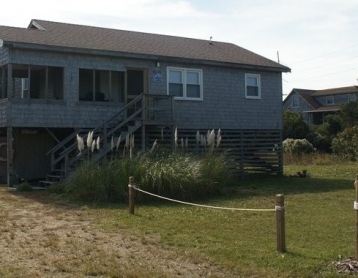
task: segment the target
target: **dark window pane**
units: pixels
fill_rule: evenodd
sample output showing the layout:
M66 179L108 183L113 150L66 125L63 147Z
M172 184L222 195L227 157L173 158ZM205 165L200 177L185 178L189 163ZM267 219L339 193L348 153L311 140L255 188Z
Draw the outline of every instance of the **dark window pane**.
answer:
M169 94L175 96L179 97L183 97L183 85L181 84L176 84L170 83L169 86Z
M111 97L110 101L115 101L120 102L118 101L124 102L124 73L122 72L115 71L111 72Z
M200 85L187 85L187 97L190 98L200 98Z
M63 85L64 81L63 68L57 67L49 67L48 70L48 89L47 98L52 99L63 99Z
M258 97L258 87L248 86L247 87L247 96Z
M93 101L93 70L84 69L80 69L79 72L79 99L82 100L88 100Z

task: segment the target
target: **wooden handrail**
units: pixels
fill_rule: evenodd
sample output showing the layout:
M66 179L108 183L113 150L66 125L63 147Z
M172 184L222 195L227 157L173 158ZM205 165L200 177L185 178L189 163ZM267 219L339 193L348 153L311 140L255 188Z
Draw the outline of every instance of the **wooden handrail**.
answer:
M100 140L104 142L108 142L108 138L111 138L115 132L124 126L129 122L134 120L140 116L141 121L149 120L147 113L149 107L155 103L148 100L153 99L154 102L157 99L161 99L170 101L168 106L161 107L165 110L170 113L167 119L172 120L174 115L173 108L173 96L165 95L157 95L141 94L122 107L116 113L101 124L92 130L95 134L100 131L102 135ZM77 142L75 142L76 134L84 131L87 129L82 129L72 133L46 153L51 155L51 168L56 167L54 166L65 158L65 168L68 170L70 161L69 158L70 153L75 151L77 148ZM119 120L119 124L112 127L107 131L109 124L115 120ZM76 161L88 152L88 148L78 156L74 158ZM64 147L66 148L60 152L56 158L54 154ZM68 146L64 146L74 139L74 142ZM107 144L104 145L107 152L109 150ZM88 135L86 133L83 138L85 141ZM136 126L131 132L139 128ZM134 111L130 111L130 109L134 109ZM121 117L123 113L124 117ZM125 141L125 138L121 139Z

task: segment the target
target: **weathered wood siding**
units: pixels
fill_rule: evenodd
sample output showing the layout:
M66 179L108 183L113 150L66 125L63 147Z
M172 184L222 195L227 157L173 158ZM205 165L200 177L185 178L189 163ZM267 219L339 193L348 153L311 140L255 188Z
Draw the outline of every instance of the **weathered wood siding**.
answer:
M303 119L306 123L311 123L312 121L311 117L309 113L302 113L305 111L310 111L314 109L299 95L296 93L294 93L290 95L288 99L286 99L283 105L283 109L284 111L288 110L292 112L299 113L302 115ZM298 96L298 107L293 108L292 106L293 96Z
M11 112L10 117L12 126L65 127L88 127L95 126L119 110L118 104L108 103L82 103L78 101L78 80L79 68L89 68L124 71L128 68L144 68L148 70L148 91L152 94L167 94L167 66L199 69L203 70L203 101L175 100L175 119L179 128L195 128L256 129L280 129L282 125L282 104L281 100L282 94L281 73L271 72L260 72L236 69L227 69L220 67L212 67L195 64L162 63L158 69L153 60L133 60L110 57L93 57L88 55L51 53L31 51L12 50L10 63L64 67L65 71L64 99L57 101L49 101L29 99L12 100ZM261 74L261 99L245 99L245 73ZM154 77L159 72L163 78L162 82L155 82Z
M203 71L203 101L175 100L175 118L178 128L189 129L215 128L230 129L282 129L282 84L281 73L222 68L197 65L161 63L164 82L152 85L157 93L167 94L167 77L166 66L172 66L199 69ZM245 73L250 73L259 74L261 78L261 99L249 99L245 98Z

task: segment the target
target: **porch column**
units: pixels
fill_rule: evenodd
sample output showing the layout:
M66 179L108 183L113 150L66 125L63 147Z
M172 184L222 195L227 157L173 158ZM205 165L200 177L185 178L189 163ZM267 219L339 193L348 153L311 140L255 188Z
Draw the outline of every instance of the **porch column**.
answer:
M11 127L7 127L7 186L10 187L13 185L13 143L13 128Z
M7 71L8 69L7 76L7 98L10 99L12 98L13 93L12 78L13 80L12 75L12 64L8 64Z
M1 88L1 92L0 92L2 100L4 97L5 99L4 93L5 95L4 91L5 93L4 85L5 77L5 73L4 66L2 66L1 69L1 84L2 84Z
M142 127L141 134L142 132L141 137L141 147L142 151L145 151L145 145L146 147L145 138L146 138L145 133L145 124L142 124Z

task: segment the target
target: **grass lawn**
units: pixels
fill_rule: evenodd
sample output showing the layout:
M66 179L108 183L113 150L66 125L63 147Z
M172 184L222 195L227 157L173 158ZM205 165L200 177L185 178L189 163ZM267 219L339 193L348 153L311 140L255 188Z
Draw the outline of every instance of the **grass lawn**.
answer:
M124 204L75 204L44 192L21 192L0 190L0 217L2 224L0 243L3 257L0 263L0 277L226 277L343 277L349 274L338 274L333 262L355 256L355 213L353 206L355 191L353 184L358 170L358 163L315 163L317 164L292 164L284 168L285 177L237 180L232 183L225 196L202 200L202 204L227 207L242 208L275 209L275 194L284 194L286 216L286 253L276 253L276 231L275 212L233 211L202 208L153 199L150 203L135 204L135 215L128 214L128 206ZM308 178L293 178L287 177L305 169L308 173Z
M208 200L202 203L218 206L241 208L274 208L275 195L281 193L285 194L286 222L286 244L287 252L283 254L276 252L275 212L249 212L216 210L169 203L165 201L158 202L148 205L136 205L135 216L129 214L126 206L92 206L87 209L98 221L98 225L105 230L133 234L137 236L158 235L163 244L176 248L194 260L199 257L204 257L228 269L240 277L338 277L337 272L332 263L340 259L355 256L355 214L353 208L355 192L353 185L358 164L345 164L309 166L293 165L285 167L285 175L293 174L304 169L308 170L309 178L277 178L237 180L227 196Z

